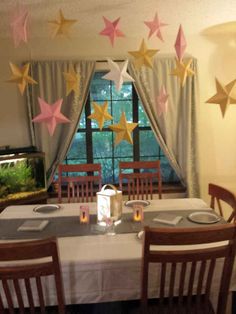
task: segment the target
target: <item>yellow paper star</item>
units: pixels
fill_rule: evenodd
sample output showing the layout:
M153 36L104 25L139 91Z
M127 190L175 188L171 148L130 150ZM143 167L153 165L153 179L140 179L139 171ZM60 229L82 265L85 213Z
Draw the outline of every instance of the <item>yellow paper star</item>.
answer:
M70 66L69 71L70 72L63 72L64 77L66 82L66 96L68 96L72 90L73 91L74 91L76 95L79 95L80 79L80 75L75 71L73 66Z
M205 102L208 103L210 103L219 104L221 109L222 114L223 118L224 116L229 104L236 104L236 94L234 89L236 82L236 80L231 81L230 83L224 86L216 78L215 81L216 81L216 85L217 93Z
M160 50L154 49L147 49L144 39L143 39L140 47L138 51L129 51L128 53L132 55L135 59L135 65L137 69L141 68L142 65L152 68L152 57Z
M59 16L58 20L52 20L47 22L51 24L52 24L54 28L53 37L55 37L59 35L64 35L68 37L69 37L69 31L72 25L76 23L77 21L78 20L69 19L65 19L65 18L61 9L59 11Z
M192 59L187 60L189 61L184 62L180 60L176 59L176 68L172 71L171 75L173 75L179 77L181 84L182 88L183 87L185 83L188 76L190 76L194 75L194 71L191 69Z
M28 83L31 84L37 84L37 83L33 78L29 76L28 71L29 73L29 68L30 64L28 63L26 64L22 67L21 68L14 64L10 62L10 66L13 74L13 76L7 81L13 83L17 83L18 87L20 91L21 95L23 95L25 88Z
M133 130L138 124L139 123L129 123L127 122L125 112L122 112L121 119L120 117L120 121L118 124L110 125L109 128L115 132L116 132L115 143L115 145L117 145L123 140L125 140L131 144L133 144L133 140L131 134L131 133Z
M94 102L92 103L94 110L94 112L90 115L87 117L90 119L95 119L97 122L99 126L99 129L102 130L104 123L107 120L112 120L113 118L108 112L107 110L108 106L108 101L105 101L103 105L98 105L98 104Z

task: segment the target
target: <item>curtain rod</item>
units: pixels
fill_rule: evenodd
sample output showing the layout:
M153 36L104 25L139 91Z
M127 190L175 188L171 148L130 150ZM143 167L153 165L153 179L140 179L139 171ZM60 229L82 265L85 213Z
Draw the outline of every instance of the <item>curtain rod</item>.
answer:
M101 63L107 62L107 60L96 60L96 62ZM111 60L114 62L123 62L126 60Z

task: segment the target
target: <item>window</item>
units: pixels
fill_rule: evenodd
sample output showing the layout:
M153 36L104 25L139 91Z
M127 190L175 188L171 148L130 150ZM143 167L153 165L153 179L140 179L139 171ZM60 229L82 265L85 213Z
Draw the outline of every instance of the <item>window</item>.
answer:
M152 131L147 117L144 111L143 107L131 82L124 83L120 92L117 92L113 82L102 79L104 72L96 72L91 83L89 96L81 117L73 142L64 162L69 164L78 163L101 163L102 167L102 175L103 183L118 183L119 161L148 160L161 159L161 164L163 182L170 183L174 183L179 182L179 180L159 146ZM112 123L116 124L119 122L122 111L125 112L127 121L140 123L133 131L133 146L124 140L116 146L114 145L115 133L107 127ZM102 131L98 129L97 121L85 118L93 112L92 101L103 105L104 101L109 101L108 112L113 116L113 120L105 121Z

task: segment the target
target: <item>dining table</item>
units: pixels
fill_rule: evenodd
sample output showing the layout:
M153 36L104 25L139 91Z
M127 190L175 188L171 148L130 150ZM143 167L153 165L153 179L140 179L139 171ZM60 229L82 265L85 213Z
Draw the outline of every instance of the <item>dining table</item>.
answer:
M201 199L197 198L180 198L176 199L157 199L148 201L143 208L144 214L144 220L140 222L132 222L132 216L133 210L132 206L126 206L123 201L121 223L116 225L114 235L109 235L105 227L97 224L96 216L97 212L97 203L70 203L56 204L56 210L42 211L35 210L36 205L16 205L7 207L0 215L0 242L19 241L56 236L58 240L58 244L64 287L66 304L97 303L102 302L140 299L141 262L142 258L142 237L138 236L144 225L149 224L158 227L168 227L172 228L197 226L202 227L209 227L204 224L196 224L188 219L190 214L198 211L205 212L213 210ZM42 231L16 231L26 220L39 220L48 220L48 224ZM153 220L158 214L167 212L184 217L176 225L170 226ZM49 280L45 282L47 293L47 305L56 305L56 296L52 288L53 283ZM89 207L90 220L89 224L80 224L80 205ZM152 276L149 285L150 294L155 296L156 288L155 276ZM236 290L236 265L231 284L231 290ZM217 223L226 223L223 219ZM122 224L126 227L122 230Z

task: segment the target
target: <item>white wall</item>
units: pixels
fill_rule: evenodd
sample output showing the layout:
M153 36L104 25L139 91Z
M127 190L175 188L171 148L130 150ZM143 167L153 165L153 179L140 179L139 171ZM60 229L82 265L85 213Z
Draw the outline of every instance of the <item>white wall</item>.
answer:
M182 22L188 44L187 52L198 58L200 95L198 113L198 127L196 131L198 136L199 170L202 197L208 201L207 190L208 182L227 183L233 186L236 176L236 106L231 104L223 120L219 105L205 104L206 100L215 94L215 76L225 84L236 78L236 32L219 34L216 26L214 31L217 35L201 35L206 28L220 23L225 23L235 19L236 6L234 1L225 0L207 1L186 0L178 1L166 0L168 1L159 1L158 8L164 21L171 25L162 29L166 41L162 43L155 38L148 41L148 47L161 49L161 53L174 53L173 46L179 24ZM16 62L24 60L51 59L77 59L81 58L103 60L109 57L116 59L123 58L128 55L127 50L138 50L142 37L147 36L147 31L142 27L139 37L132 37L132 34L116 41L114 48L112 48L107 38L97 35L92 38L85 35L71 39L59 39L41 38L31 39L28 45L23 45L15 50L11 41L7 39L0 39L0 146L9 145L17 147L30 145L27 123L27 113L24 102L24 97L20 96L19 92L15 85L5 82L11 75L8 61ZM146 19L153 15L154 10ZM176 13L171 15L170 10ZM129 22L132 23L132 17ZM113 16L117 17L114 12Z

